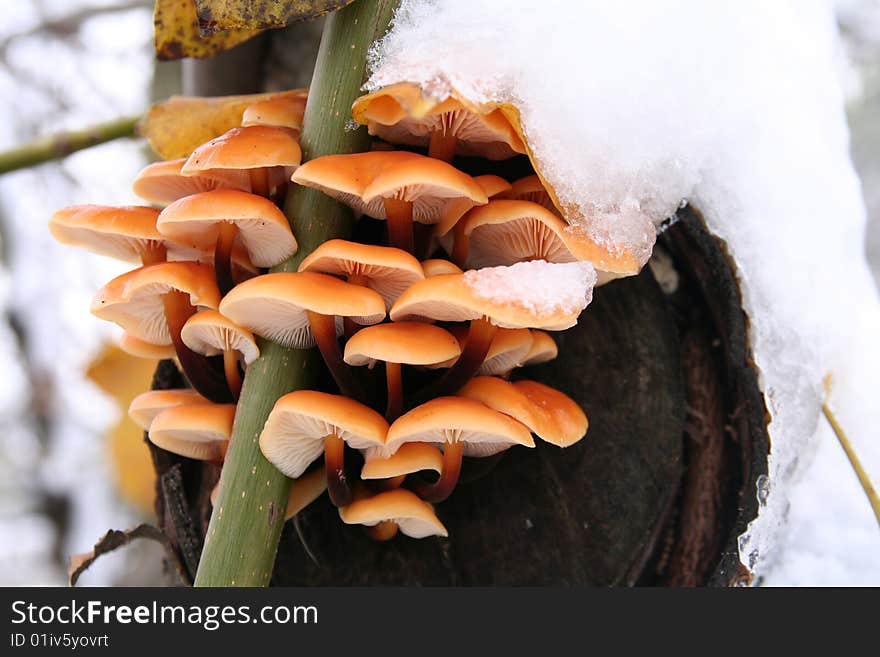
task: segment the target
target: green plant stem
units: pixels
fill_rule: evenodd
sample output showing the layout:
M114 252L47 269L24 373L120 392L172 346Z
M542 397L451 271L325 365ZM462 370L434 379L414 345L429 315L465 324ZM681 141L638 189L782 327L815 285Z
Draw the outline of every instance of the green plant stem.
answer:
M272 572L291 482L264 458L258 446L259 434L276 400L285 393L313 386L322 363L316 350L290 350L262 340L260 358L248 367L239 401L231 443L222 472L220 487L195 582L196 586L267 586ZM358 152L370 147L366 129L349 130L350 110L363 82L367 49L387 28L397 0L358 0L327 18L305 113L301 141L304 161L327 154ZM353 218L349 209L316 190L297 186L289 191L284 209L299 244L299 253L272 271L295 271L300 261L325 240L349 234Z
M876 520L880 525L880 497L870 480L868 475L857 456L853 447L827 402L822 405L823 412L827 420L832 428L852 467L871 505Z
M76 151L119 138L135 136L135 130L139 117L125 117L79 130L60 133L47 137L41 138L13 149L0 153L0 174L6 173L64 157Z

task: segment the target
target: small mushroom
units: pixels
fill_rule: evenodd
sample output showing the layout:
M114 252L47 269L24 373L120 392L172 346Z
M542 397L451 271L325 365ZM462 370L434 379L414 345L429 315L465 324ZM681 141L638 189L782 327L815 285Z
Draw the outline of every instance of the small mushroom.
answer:
M513 329L498 328L495 332L484 360L476 372L477 375L496 376L507 377L514 368L519 367L531 348L533 340L532 333L527 328ZM450 330L460 344L465 344L467 337L467 329L462 326L454 326Z
M501 198L534 202L544 207L555 214L560 215L559 211L556 207L551 196L547 191L538 175L534 174L519 179L513 182L510 186L509 190L501 194Z
M281 262L296 252L298 245L285 216L274 203L262 197L238 190L219 189L185 197L170 204L158 215L157 228L161 233L178 242L191 245L195 249L213 249L215 274L222 294L226 293L235 285L232 274L232 250L237 239L246 251L250 261L257 267L271 267Z
M357 99L351 110L355 121L368 126L369 133L392 143L428 147L429 155L449 162L457 155L495 160L502 160L527 152L524 143L510 122L500 109L493 107L483 108L453 94L442 100L424 94L418 85L404 82L390 85Z
M154 208L143 206L131 206L115 207L95 205L76 205L66 207L54 213L49 223L49 229L55 239L63 244L72 245L128 262L136 262L147 265L165 261L168 248L183 249L159 232L156 225L159 211Z
M210 402L192 389L171 389L169 390L153 390L142 393L133 399L128 409L128 414L130 418L136 425L144 430L148 431L153 421L158 414L169 408L185 405L206 405Z
M243 112L241 125L244 127L258 125L279 126L299 131L302 127L302 122L308 95L301 95L290 95L280 96L257 102L250 105Z
M384 480L383 488L389 490L401 486L407 475L414 474L425 471L433 471L438 475L442 472L443 464L443 457L442 452L432 445L425 443L405 443L399 447L395 453L388 457L377 455L367 458L361 471L361 479L366 481L377 480Z
M581 440L586 434L588 427L588 420L582 409L571 399L563 393L543 384L524 380L513 383L496 377L480 376L473 379L460 390L460 395L480 402L519 421L530 429L533 433L546 442L562 447L567 447Z
M148 435L151 442L161 448L184 457L221 463L224 459L232 431L236 407L232 404L188 404L169 407L157 414L150 424Z
M298 184L316 188L350 206L356 211L377 219L387 220L390 245L413 253L413 221L425 224L435 224L442 221L455 221L472 206L486 203L488 199L480 186L469 176L444 162L409 152L393 151L389 152L372 152L324 156L310 160L297 169L291 179Z
M260 196L269 197L275 187L286 183L294 169L300 164L302 154L298 141L298 132L284 127L261 125L232 128L222 135L196 148L187 160L181 170L184 175L216 175L221 171L246 171L249 177L250 186L248 190Z
M409 537L418 539L430 536L448 536L448 532L430 505L411 492L404 489L396 489L368 497L360 498L339 509L340 517L345 524L357 524L366 526L368 535L375 540L390 540L399 532Z
M240 393L242 382L239 366L239 357L247 366L259 357L259 349L252 333L248 330L236 324L215 310L202 310L189 318L181 330L181 338L188 347L197 353L207 356L222 355L227 383L233 396L237 400Z
M353 366L374 366L377 361L385 362L387 391L386 419L393 422L400 414L403 407L403 391L401 365L434 365L455 360L461 352L458 342L452 334L442 328L418 322L399 322L380 324L363 329L350 338L345 346L344 361Z
M139 197L150 204L164 206L186 196L222 188L239 189L245 191L250 191L250 178L246 171L232 170L217 170L201 175L184 175L181 170L187 158L180 159L156 162L148 165L141 170L133 182L132 191Z
M531 329L532 341L530 350L523 359L519 366L528 366L535 365L547 362L556 358L558 354L558 347L555 341L548 333L535 329Z
M387 308L410 286L424 278L421 263L405 251L396 248L363 244L339 239L334 239L323 243L301 262L297 271L303 272L308 271L340 276L352 284L365 286L378 292L384 300Z
M92 301L91 312L99 318L116 323L135 338L159 345L173 344L180 364L191 385L209 400L219 403L230 401L231 397L225 380L216 374L204 357L192 351L183 343L180 333L185 322L199 308L216 308L220 301L220 295L211 269L207 266L189 262L166 262L140 268L117 277L100 289Z
M450 261L442 259L429 259L421 262L424 275L424 278L446 274L460 274L464 272L456 265Z
M438 241L445 248L447 244L451 246L452 242L450 231L460 221L465 217L467 212L476 206L472 204L463 208L463 212L450 212L444 218L434 226L433 239L435 249ZM511 184L499 176L488 174L476 176L472 179L480 186L489 200L502 196L511 189ZM448 235L448 241L443 239Z
M441 502L449 496L457 483L461 467L462 456L484 457L496 454L514 445L534 447L534 442L528 428L519 422L476 401L461 397L438 397L418 406L397 419L389 428L385 445L386 452L392 453L403 444L410 442L419 442L437 444L443 448L443 467L439 478L434 484L424 484L414 487L418 495L431 502Z
M267 459L286 476L296 479L301 476L312 462L324 454L327 485L331 500L337 506L343 506L351 501L352 493L345 472L344 453L345 445L362 450L384 450L388 424L382 416L367 406L347 397L309 390L298 390L281 397L270 413L259 439L260 449Z
M160 345L147 342L132 335L124 331L119 340L119 347L125 352L136 357L141 358L159 360L176 358L176 353L173 344Z
M367 288L350 284L328 275L310 272L288 273L284 272L262 275L240 284L224 297L220 305L220 312L234 322L269 340L290 348L308 348L317 344L334 379L343 393L362 400L364 396L352 373L343 361L337 338L342 333L342 318L349 317L357 324L368 325L380 322L386 317L385 302L377 292Z

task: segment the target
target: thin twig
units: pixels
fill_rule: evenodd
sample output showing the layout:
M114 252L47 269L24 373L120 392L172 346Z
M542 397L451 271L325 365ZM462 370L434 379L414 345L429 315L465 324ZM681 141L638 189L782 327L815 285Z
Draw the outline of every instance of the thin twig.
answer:
M0 174L28 167L49 161L62 158L76 151L116 139L135 136L135 127L140 117L124 117L79 130L60 133L52 136L41 138L13 149L0 153Z

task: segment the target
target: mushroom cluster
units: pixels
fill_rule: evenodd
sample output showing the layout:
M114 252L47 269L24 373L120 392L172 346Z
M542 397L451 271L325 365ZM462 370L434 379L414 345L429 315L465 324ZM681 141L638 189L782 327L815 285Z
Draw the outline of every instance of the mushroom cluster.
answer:
M123 328L122 347L138 356L175 359L192 389L146 392L133 401L129 413L157 446L184 456L222 463L229 443L243 375L260 354L260 338L294 349L318 348L330 375L323 390L297 390L277 399L258 441L265 457L294 482L288 509L290 517L326 491L344 523L365 525L371 537L384 541L399 532L417 538L448 533L432 507L454 492L465 459L498 459L510 448L535 446L535 438L565 448L584 437L589 422L575 401L549 386L515 376L517 368L555 359L558 347L548 332L571 328L590 299L597 278L632 274L638 267L568 226L536 175L512 182L495 175L470 176L453 165L457 154L497 161L525 152L524 143L502 113L482 111L454 98L434 102L413 85L395 85L356 100L352 114L377 139L371 152L318 157L302 164L298 139L306 93L296 92L248 107L241 125L195 149L187 159L149 164L134 181L133 191L151 206L124 207L72 206L54 213L49 226L57 240L141 265L109 282L95 295L91 311ZM280 206L290 184L313 187L351 207L356 216L386 222L373 244L332 238L302 260L297 272L266 273L295 253L299 245Z

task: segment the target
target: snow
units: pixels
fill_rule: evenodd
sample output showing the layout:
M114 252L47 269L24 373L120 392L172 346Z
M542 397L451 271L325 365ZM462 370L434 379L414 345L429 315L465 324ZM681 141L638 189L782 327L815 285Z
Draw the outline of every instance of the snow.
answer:
M581 312L592 301L592 291L597 279L596 271L589 262L549 263L543 260L535 260L507 266L490 267L466 271L463 275L465 283L481 298L495 304L509 304L523 307L540 318L548 317L558 313L569 314Z
M760 576L773 571L777 541L792 499L804 499L798 481L826 430L817 433L823 374L832 371L837 385L830 399L874 482L880 480L880 444L875 440L880 410L875 398L880 371L880 302L864 256L865 212L859 183L850 159L841 77L843 60L831 4L823 0L721 3L680 0L659 3L648 0L614 4L598 0L543 2L509 1L502 13L492 0L404 0L392 30L373 52L368 90L399 81L416 82L438 97L454 92L474 102L512 102L518 109L539 170L560 197L567 219L600 237L637 250L650 246L639 218L646 214L655 224L673 213L683 199L700 209L712 231L725 240L735 260L750 321L752 346L770 416L772 450L760 514L740 541L741 560ZM875 525L873 549L880 547Z

